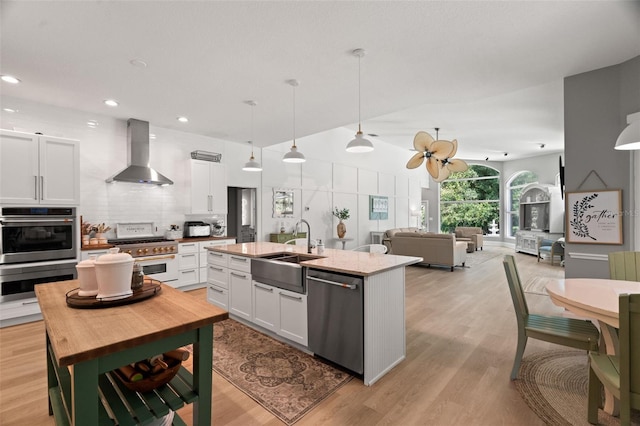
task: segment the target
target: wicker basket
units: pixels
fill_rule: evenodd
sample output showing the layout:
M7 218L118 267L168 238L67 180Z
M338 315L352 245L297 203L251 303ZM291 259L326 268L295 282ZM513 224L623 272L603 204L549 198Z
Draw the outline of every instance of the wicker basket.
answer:
M112 371L128 389L137 392L145 393L157 388L171 381L180 369L182 362L174 359L168 358L164 361L168 364L168 368L161 371L154 375L149 376L141 380L134 382L130 381L120 373L117 369Z

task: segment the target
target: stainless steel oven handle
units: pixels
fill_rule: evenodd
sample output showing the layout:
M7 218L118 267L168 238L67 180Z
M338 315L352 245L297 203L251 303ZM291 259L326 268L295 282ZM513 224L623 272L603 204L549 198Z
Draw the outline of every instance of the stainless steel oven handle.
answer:
M353 284L340 283L338 282L327 280L309 276L307 274L307 280L310 280L324 283L334 285L341 287L346 288L353 290L357 289L357 285Z
M43 218L33 219L23 218L17 219L9 218L5 218L0 221L0 224L9 224L13 225L26 224L31 224L38 223L49 224L53 223L68 224L72 223L76 220L72 218Z
M147 262L160 260L164 260L175 259L175 255L170 255L166 256L153 257L135 258L134 261L136 262Z

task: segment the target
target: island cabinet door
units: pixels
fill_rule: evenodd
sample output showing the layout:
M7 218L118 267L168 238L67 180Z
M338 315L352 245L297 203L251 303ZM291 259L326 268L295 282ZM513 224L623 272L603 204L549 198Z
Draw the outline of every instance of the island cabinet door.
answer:
M278 301L279 303L278 295L274 287L264 284L254 280L252 284L253 300L253 322L260 326L276 333L278 332L279 308Z
M307 296L304 294L278 289L279 305L279 311L280 317L278 322L279 330L276 332L281 336L306 347L308 346Z
M220 287L209 282L207 286L207 298L208 302L213 304L227 311L229 310L229 304L228 289Z
M234 270L229 270L229 277L228 281L229 285L229 313L230 313L248 321L252 321L252 300L251 273Z

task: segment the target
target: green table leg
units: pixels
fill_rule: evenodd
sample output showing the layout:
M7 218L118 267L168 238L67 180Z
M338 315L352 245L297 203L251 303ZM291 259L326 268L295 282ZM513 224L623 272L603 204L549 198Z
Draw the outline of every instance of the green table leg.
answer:
M198 395L198 400L194 403L193 420L194 426L207 426L211 424L212 379L213 341L213 325L209 324L198 329L198 335L197 340L194 344L194 355L193 368L194 386L195 390Z
M54 388L54 387L58 386L58 383L54 368L52 361L50 342L49 337L47 332L46 334L46 351L47 373L47 379L48 389ZM49 416L53 415L53 411L51 402L51 398L49 396L48 401L48 406Z
M74 365L73 369L72 390L72 424L77 426L86 425L98 425L98 405L100 405L98 391L98 359L88 360Z

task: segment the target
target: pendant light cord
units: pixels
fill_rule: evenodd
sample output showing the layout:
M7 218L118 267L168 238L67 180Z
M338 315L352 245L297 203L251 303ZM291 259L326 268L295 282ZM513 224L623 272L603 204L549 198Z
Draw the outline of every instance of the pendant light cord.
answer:
M253 159L254 155L253 148L254 126L254 112L255 104L252 104L251 107L251 156Z
M296 147L295 135L296 125L296 104L295 89L295 85L292 84L293 92L293 146Z
M361 57L362 56L358 55L358 119L359 125L358 132L361 133L361 65L360 67L361 61Z

